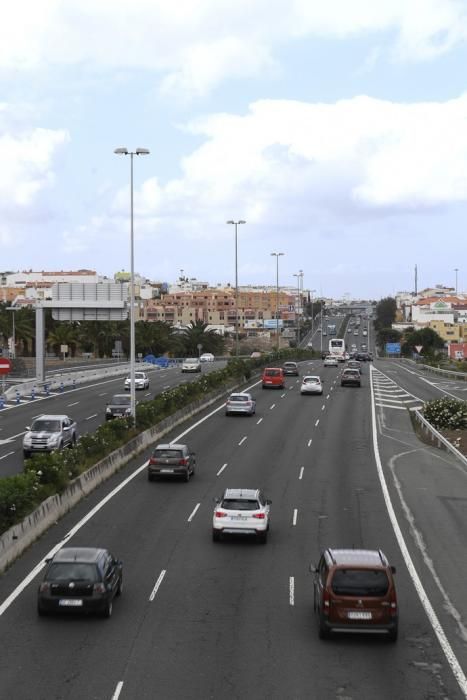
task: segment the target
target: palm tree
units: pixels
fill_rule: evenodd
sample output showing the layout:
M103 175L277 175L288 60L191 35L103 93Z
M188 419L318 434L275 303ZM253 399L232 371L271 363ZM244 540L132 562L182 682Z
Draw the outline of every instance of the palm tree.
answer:
M223 349L224 343L222 337L212 329L207 330L208 324L203 323L200 319L189 325L180 335L185 344L186 354L197 356L199 353L199 344L204 352L211 352L218 355Z
M67 322L58 324L53 331L50 332L47 337L47 346L52 346L56 355L60 355L60 346L64 345L69 347L71 356L74 356L76 352L77 340L77 330L75 324L71 324Z

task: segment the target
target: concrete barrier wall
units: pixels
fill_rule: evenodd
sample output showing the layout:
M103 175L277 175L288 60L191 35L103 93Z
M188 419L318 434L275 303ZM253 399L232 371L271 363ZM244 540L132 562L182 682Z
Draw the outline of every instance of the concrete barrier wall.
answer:
M164 435L189 418L229 394L237 384L233 384L228 387L217 391L189 405L142 433L126 444L106 457L70 483L63 493L50 497L20 523L12 527L0 537L0 574L53 524L64 515L83 498L151 444L159 442Z

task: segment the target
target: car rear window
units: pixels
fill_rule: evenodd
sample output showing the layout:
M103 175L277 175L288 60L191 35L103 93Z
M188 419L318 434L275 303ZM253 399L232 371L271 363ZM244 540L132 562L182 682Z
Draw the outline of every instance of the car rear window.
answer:
M223 499L221 506L227 510L237 510L252 511L261 508L257 500L237 499Z
M245 402L249 401L249 397L247 396L230 396L229 398L229 402Z
M319 383L319 379L314 377L308 377L308 378L303 379L304 383L312 384Z
M268 369L263 373L267 376L271 376L273 377L277 376L280 376L281 372L279 369L274 369L268 370Z
M183 456L181 450L168 450L156 449L153 454L153 457L157 458L166 459L179 459Z
M337 569L334 573L332 580L332 590L336 595L340 595L364 597L380 597L387 594L389 586L389 582L386 572L382 570L362 569Z
M284 365L285 368L294 369L297 367L296 363L292 362L288 362L284 363Z
M52 563L46 577L48 581L79 580L83 580L95 582L99 581L99 577L96 565L79 562L58 562L56 563Z

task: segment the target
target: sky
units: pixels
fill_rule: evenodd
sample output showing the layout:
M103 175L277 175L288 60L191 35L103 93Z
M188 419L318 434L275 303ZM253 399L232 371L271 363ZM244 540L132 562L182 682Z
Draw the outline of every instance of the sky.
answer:
M0 271L92 269L107 277L130 268L130 156L114 155L115 147L148 148L151 154L133 157L135 271L151 280L173 283L181 274L213 284L235 284L235 229L227 220L245 220L236 233L238 285L276 285L275 252L279 252L279 285L296 285L298 272L303 270L303 287L325 296L376 299L414 288L414 268L418 267L418 289L441 284L467 291L467 0L154 0L16 0L3 6L0 33Z

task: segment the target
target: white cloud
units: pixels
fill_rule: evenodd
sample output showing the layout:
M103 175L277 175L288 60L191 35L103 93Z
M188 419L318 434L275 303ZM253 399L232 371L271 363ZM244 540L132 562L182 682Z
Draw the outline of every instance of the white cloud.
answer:
M0 66L10 70L46 68L51 65L86 65L93 70L116 68L143 68L161 73L163 91L185 96L204 94L226 78L256 76L275 67L274 52L297 38L318 37L339 39L389 31L394 37L393 54L403 60L423 60L448 51L467 39L467 10L465 3L455 0L315 0L239 0L235 2L215 0L179 0L170 3L164 0L75 0L18 0L3 8L2 23L9 30L3 32L0 47Z

